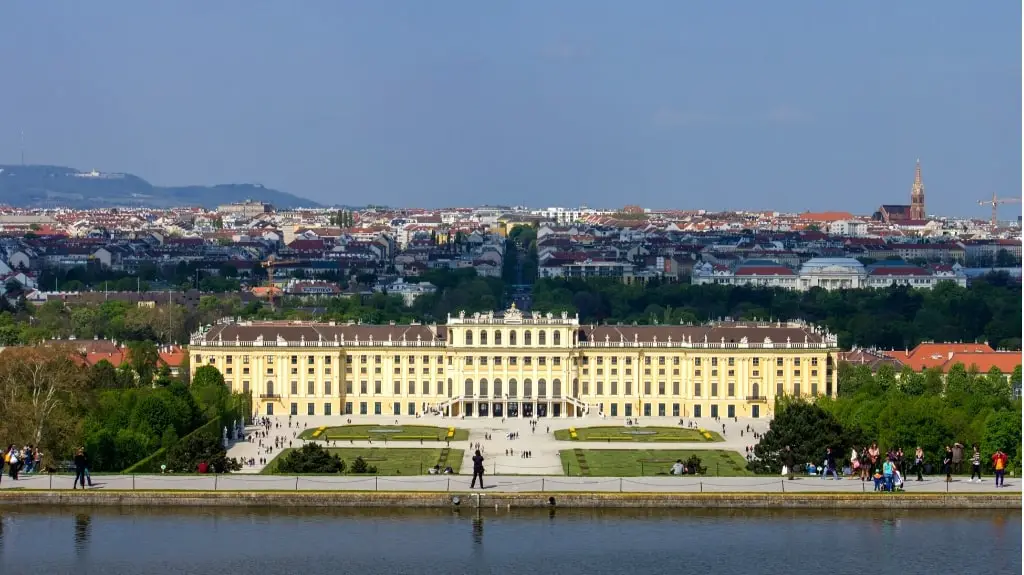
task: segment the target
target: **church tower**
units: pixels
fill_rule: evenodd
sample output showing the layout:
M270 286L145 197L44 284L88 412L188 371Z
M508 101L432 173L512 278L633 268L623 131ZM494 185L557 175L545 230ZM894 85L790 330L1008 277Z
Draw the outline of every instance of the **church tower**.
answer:
M910 219L915 220L926 220L925 203L925 191L922 179L920 160L917 160L914 180L911 191Z

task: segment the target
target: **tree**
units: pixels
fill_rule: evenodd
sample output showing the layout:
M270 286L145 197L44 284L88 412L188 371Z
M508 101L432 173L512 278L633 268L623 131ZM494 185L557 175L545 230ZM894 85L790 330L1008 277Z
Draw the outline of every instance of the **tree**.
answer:
M181 439L168 452L168 469L180 472L196 472L200 463L206 463L214 472L221 473L240 470L242 465L235 459L228 457L219 437L212 433L197 432Z
M138 376L138 383L142 386L148 386L152 384L154 374L159 358L159 353L155 344L151 341L133 341L128 343L129 359L132 368Z
M157 376L154 384L159 387L166 387L172 384L175 380L168 365L162 364L157 371Z
M949 394L963 394L972 392L972 377L970 376L962 363L955 363L949 370L946 376L946 392Z
M377 467L368 465L366 461L360 456L359 456L352 462L351 473L356 474L375 474L378 472Z
M1019 267L1020 263L1007 249L1001 248L996 252L995 263L996 267Z
M6 437L10 440L27 442L37 446L43 444L44 431L48 426L55 425L65 409L70 408L79 393L86 389L86 378L83 370L73 362L71 349L61 346L47 348L41 347L11 348L0 351L0 412L8 415L2 419L8 424Z
M205 365L197 369L192 379L191 386L192 393L196 400L197 405L207 418L215 416L225 405L231 391L227 388L223 376L215 366Z
M277 471L281 473L342 473L345 469L345 464L338 455L332 454L326 449L314 443L305 444L302 448L288 451L286 455L282 457L277 466Z
M787 399L776 401L775 416L768 429L754 449L756 458L748 464L748 468L758 473L779 473L782 465L781 454L787 444L792 449L795 460L800 463L809 461L816 463L823 459L827 447L831 447L838 461L853 443L853 437L848 433L834 416L817 405L798 399Z
M983 453L983 461L997 450L1001 450L1005 452L1014 466L1021 464L1021 415L1019 411L1003 411L990 414L986 419L981 448Z

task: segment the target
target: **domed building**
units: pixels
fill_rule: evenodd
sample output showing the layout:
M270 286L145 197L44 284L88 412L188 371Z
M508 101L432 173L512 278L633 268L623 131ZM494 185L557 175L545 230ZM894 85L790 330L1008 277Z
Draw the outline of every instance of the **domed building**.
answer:
M801 265L799 272L800 290L805 291L815 287L819 287L827 290L846 289L855 289L866 287L867 270L861 262L853 258L813 258Z

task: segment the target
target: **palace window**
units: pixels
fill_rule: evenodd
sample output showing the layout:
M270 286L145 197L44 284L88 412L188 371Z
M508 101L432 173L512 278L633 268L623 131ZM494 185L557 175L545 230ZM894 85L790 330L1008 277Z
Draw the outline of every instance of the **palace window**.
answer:
M480 335L480 345L487 345L488 343L488 332L485 330L481 330Z
M509 345L514 347L517 343L517 332L515 331L510 331L509 334Z
M500 331L495 331L494 336L494 343L497 347L498 346L502 345L502 332Z
M538 333L538 344L542 346L547 344L546 343L546 331L541 329Z
M556 347L560 345L560 331L554 331L553 334L553 343Z
M465 335L465 345L472 345L473 343L473 334L471 330L466 330Z
M524 332L524 345L528 346L532 345L532 333L529 329Z

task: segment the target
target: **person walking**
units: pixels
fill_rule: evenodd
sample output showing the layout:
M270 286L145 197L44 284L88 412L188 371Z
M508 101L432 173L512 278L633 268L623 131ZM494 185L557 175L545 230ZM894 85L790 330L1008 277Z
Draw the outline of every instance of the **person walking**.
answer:
M971 459L971 473L970 482L976 482L981 483L981 456L978 445L974 443Z
M783 458L784 464L786 465L787 471L787 480L794 480L794 473L795 459L791 447L787 444Z
M826 448L824 469L822 475L822 479L826 479L830 471L833 476L834 480L840 480L836 470L835 458L830 447Z
M917 476L916 481L923 481L923 476L922 476L924 465L924 453L922 448L918 446L915 451L915 465Z
M77 490L79 483L84 490L86 488L85 473L87 461L84 453L84 449L79 448L76 453L73 459L75 470L75 479L72 488Z
M952 473L953 455L953 451L949 445L945 449L945 454L942 462L943 466L943 470L946 476L946 481L947 483L952 481Z
M480 488L484 489L484 459L479 450L476 450L472 459L473 465L473 475L471 483L471 488L475 487L478 477L480 484Z
M1005 453L1000 450L993 454L992 458L995 476L996 487L1004 487L1004 475L1008 459Z
M84 478L90 487L94 486L93 485L91 480L90 467L90 461L87 454L84 451L84 446L79 450L81 450L84 458Z
M952 454L953 472L958 474L962 474L963 448L963 444L956 442L953 446Z

